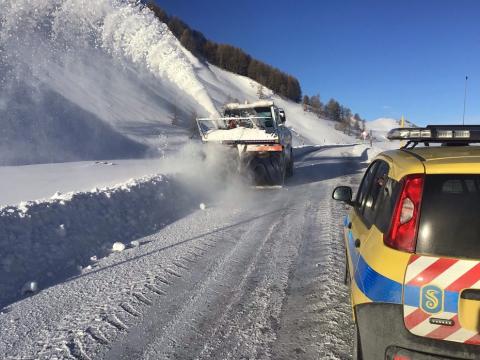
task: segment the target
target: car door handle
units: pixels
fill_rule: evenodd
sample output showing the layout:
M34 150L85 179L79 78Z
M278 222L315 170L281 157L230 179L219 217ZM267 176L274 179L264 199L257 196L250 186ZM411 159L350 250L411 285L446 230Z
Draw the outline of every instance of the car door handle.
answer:
M356 239L354 243L355 247L358 248L360 247L361 243L360 239Z
M469 300L473 300L480 301L480 290L474 289L466 289L468 290L464 290L461 294L461 298L464 299Z

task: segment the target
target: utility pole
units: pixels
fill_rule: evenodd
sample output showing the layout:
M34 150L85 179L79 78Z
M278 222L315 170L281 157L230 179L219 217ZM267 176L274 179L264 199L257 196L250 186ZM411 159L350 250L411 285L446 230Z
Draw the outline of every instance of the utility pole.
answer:
M463 113L462 124L465 125L465 120L466 106L467 92L467 88L468 76L466 76L465 79L465 84L464 101L464 106Z

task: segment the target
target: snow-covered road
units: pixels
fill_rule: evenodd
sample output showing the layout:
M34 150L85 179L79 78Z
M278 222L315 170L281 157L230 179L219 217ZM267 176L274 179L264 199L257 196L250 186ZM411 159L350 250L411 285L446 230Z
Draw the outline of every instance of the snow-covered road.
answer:
M234 191L201 210L191 213L150 236L138 240L141 245L96 261L91 270L7 307L0 316L0 358L151 359L349 359L352 332L347 288L342 285L344 251L340 226L345 207L331 200L331 190L339 183L357 185L366 160L366 151L359 156L353 147L335 147L321 150L313 149L297 160L295 175L282 190L251 190L240 195Z

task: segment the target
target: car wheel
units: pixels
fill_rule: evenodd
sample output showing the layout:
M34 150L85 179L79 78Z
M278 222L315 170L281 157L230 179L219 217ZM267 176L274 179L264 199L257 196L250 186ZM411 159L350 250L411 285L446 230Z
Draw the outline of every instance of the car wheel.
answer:
M360 336L358 328L358 325L355 323L354 329L355 328L354 338L352 352L352 359L355 360L363 360L363 357L361 347Z
M344 280L344 285L350 285L350 272L348 260L348 255L346 251L345 254L345 263Z

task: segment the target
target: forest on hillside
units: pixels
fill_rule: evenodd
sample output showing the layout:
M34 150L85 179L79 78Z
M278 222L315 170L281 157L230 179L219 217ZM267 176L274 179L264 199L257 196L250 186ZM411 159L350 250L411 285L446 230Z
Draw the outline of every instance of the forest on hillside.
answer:
M302 90L298 79L266 63L254 58L241 49L228 44L220 44L208 39L200 32L193 29L178 17L169 15L157 4L152 0L147 0L146 5L155 15L159 20L167 25L172 33L178 38L182 45L200 59L206 61L227 71L251 78L279 95L303 105L304 110L315 113L319 118L325 118L338 122L337 129L347 133L363 131L365 127L365 121L357 114L353 114L350 108L341 104L336 99L330 99L325 105L321 101L319 95L309 96L305 94L302 98ZM263 90L259 89L260 95Z
M200 32L190 28L187 24L177 17L168 15L162 8L152 1L148 1L147 5L159 20L168 25L169 29L179 40L186 49L199 58L230 72L249 77L278 94L298 103L302 98L302 91L298 79L272 66L254 58L241 49L228 44L220 44L208 39Z

